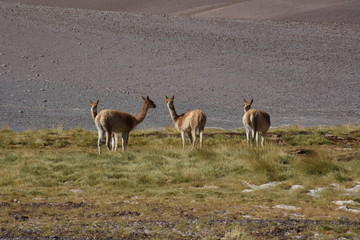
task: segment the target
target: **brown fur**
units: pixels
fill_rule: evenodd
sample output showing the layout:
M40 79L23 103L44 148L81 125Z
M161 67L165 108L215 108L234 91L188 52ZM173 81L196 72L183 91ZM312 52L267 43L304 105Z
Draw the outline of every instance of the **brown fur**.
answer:
M196 132L199 131L200 139L200 149L202 146L203 132L205 127L207 118L204 112L198 109L187 112L181 115L178 115L175 110L174 103L174 96L171 98L166 97L167 105L172 119L175 125L175 128L180 131L182 137L183 149L185 145L185 133L187 133L193 148L194 148L196 140Z
M101 154L101 147L105 136L107 146L110 151L110 147L111 149L110 136L115 133L116 145L117 147L117 138L116 133L122 133L122 150L125 151L128 141L129 133L139 124L145 119L147 112L149 108L156 108L156 106L152 100L148 98L150 97L145 98L143 97L144 102L141 113L136 116L133 116L130 114L122 111L109 109L103 110L95 117L95 123L97 127L99 136L98 137L98 146L99 154Z
M249 102L244 99L244 110L243 123L246 130L247 141L249 144L250 136L250 130L252 134L252 142L256 141L257 146L258 144L259 138L258 135L260 131L262 135L261 138L261 143L263 147L265 137L269 128L271 123L270 119L270 115L264 111L254 109L250 109L253 102L253 99Z

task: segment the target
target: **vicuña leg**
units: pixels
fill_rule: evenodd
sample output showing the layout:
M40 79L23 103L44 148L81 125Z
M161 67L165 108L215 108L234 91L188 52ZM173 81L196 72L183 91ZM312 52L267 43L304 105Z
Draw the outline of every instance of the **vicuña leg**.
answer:
M267 134L268 133L264 132L262 134L261 141L261 145L263 148L264 144L265 138Z
M253 147L255 145L256 137L256 131L255 130L251 130L252 134L251 136L251 140Z
M250 129L248 128L246 128L246 134L247 144L251 143L250 142Z
M107 130L105 134L106 138L106 145L109 151L113 150L112 149L112 132L108 131Z
M129 133L130 132L123 132L122 135L122 151L124 152L126 148L128 143Z
M185 148L185 132L183 131L181 131L181 135L182 139L183 149Z
M118 143L118 137L116 133L113 133L112 136L112 149L113 151L117 151Z
M105 134L106 133L102 130L98 130L98 151L100 155L101 153L101 148L104 142Z
M193 139L192 145L192 149L194 149L196 141L196 129L192 129L191 133L192 135L192 141Z
M193 140L191 132L187 132L189 139L189 140L192 145L193 141Z
M202 148L203 138L203 134L204 130L202 129L200 130L199 131L200 144L200 148Z

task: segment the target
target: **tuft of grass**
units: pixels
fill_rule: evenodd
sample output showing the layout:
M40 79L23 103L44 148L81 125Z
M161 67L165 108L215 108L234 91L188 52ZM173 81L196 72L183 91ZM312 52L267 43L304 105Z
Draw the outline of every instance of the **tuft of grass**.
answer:
M299 169L300 169L307 174L314 175L320 175L318 176L325 175L331 173L337 173L337 174L343 171L343 169L329 156L318 153L317 156L305 157L299 159L298 164Z
M226 232L224 238L223 236L222 240L254 240L255 238L248 234L246 232L244 228L240 226L234 226L230 231Z

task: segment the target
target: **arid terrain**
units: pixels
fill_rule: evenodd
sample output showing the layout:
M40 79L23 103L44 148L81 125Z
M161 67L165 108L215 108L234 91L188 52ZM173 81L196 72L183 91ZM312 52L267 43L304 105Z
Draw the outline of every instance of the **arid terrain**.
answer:
M0 101L1 105L0 128L8 127L17 131L33 128L45 128L54 127L95 129L90 113L89 100L100 100L99 110L106 108L120 109L135 114L141 111L142 96L150 96L158 106L155 110L151 109L140 128L159 128L172 124L165 102L165 95L175 95L175 107L179 113L195 108L201 108L208 116L208 127L241 128L242 98L255 98L253 107L268 111L272 118L272 126L293 125L330 125L359 123L360 59L360 9L358 0L342 1L329 0L309 1L288 1L271 0L263 4L260 0L242 1L212 0L152 1L119 1L81 0L77 1L21 0L14 1L2 0L0 4Z

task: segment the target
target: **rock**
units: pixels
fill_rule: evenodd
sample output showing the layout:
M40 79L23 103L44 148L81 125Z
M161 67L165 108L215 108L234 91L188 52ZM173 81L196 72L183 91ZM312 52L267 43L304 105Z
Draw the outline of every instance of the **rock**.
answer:
M279 204L281 205L277 205L272 208L276 208L288 210L298 210L301 208L294 206L287 205L283 204Z
M292 187L288 190L293 191L299 189L301 189L305 187L302 185L292 185L294 186L290 186Z

